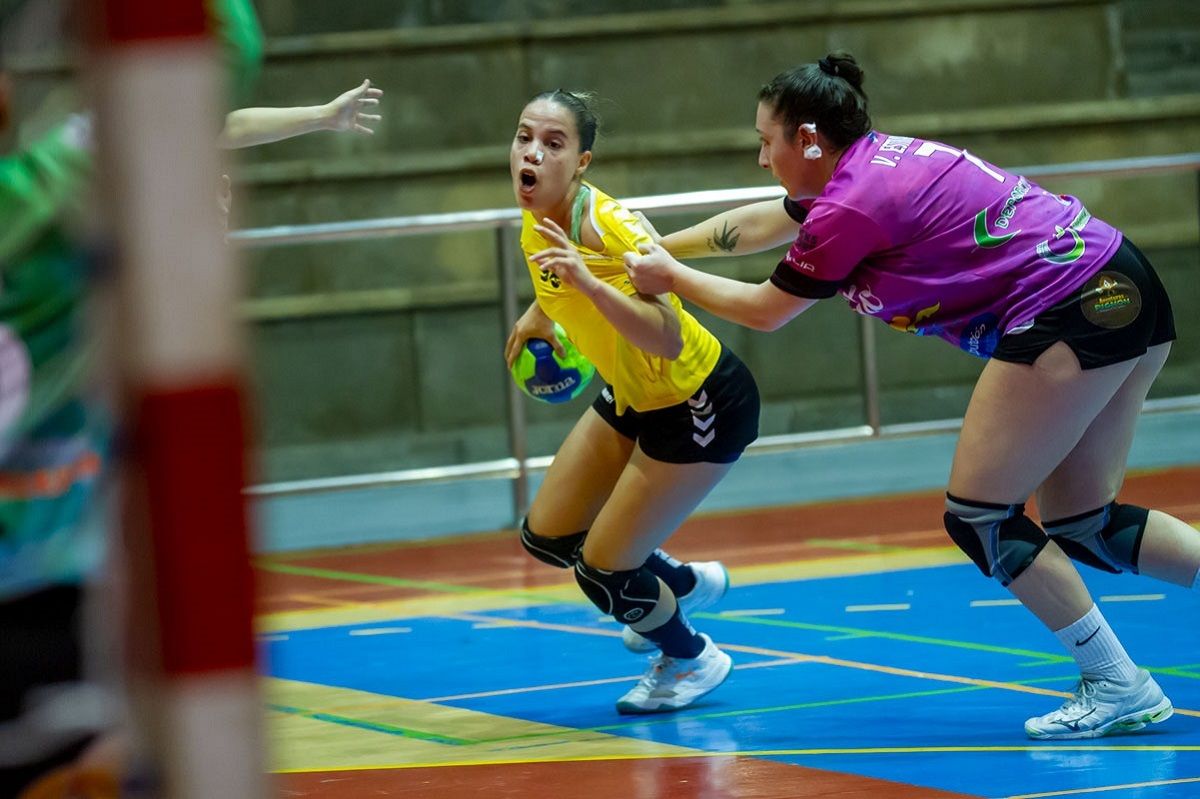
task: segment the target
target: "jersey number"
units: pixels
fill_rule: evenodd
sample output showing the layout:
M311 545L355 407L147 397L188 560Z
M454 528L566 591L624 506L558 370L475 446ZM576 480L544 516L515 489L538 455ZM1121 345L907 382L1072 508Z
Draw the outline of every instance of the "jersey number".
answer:
M931 141L925 141L914 151L913 155L923 157L930 157L936 152L942 152L957 157L962 157L976 166L986 174L998 182L1004 183L1005 179L1003 175L990 168L987 164L977 157L964 150L960 150L946 145Z

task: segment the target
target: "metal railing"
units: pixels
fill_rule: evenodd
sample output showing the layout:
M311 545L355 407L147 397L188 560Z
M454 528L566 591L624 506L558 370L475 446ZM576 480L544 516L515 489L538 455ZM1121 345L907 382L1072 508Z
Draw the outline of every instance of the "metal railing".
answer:
M521 217L520 209L509 208L304 225L287 225L230 232L228 240L249 248L332 241L364 240L459 231L494 230L499 273L500 301L505 329L510 329L519 315L517 277L525 272L517 235ZM508 380L508 430L510 457L486 462L264 484L246 490L252 496L269 497L479 478L511 479L514 512L519 516L528 505L528 481L531 473L548 467L551 456L529 458L526 447L526 422L521 394L513 382ZM890 438L956 431L961 425L961 418L891 425L882 425L878 367L875 342L876 325L870 317L860 316L864 425L805 433L763 437L750 446L748 454L781 451L805 446L877 438ZM1125 177L1190 171L1200 173L1200 153L1023 167L1011 171L1030 178ZM666 213L724 210L753 202L783 197L782 188L770 187L690 192L623 199L621 203L630 209ZM1146 402L1144 412L1200 409L1200 394Z

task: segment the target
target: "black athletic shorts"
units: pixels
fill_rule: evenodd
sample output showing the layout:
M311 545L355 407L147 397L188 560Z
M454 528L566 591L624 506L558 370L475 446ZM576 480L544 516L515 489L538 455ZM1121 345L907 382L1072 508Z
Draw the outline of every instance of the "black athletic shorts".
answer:
M1138 248L1124 238L1116 253L1077 290L1064 300L1037 316L1031 328L1002 336L992 357L1004 361L1031 364L1046 350L1058 341L1064 341L1076 355L1083 369L1099 368L1141 356L1149 347L1175 340L1176 334L1170 300L1155 270Z
M731 463L737 460L748 445L757 438L760 404L758 388L749 370L732 351L722 346L722 352L713 370L693 396L684 402L658 410L639 412L629 408L621 415L616 414L611 384L606 385L591 407L619 433L636 441L647 455L656 460L672 463Z

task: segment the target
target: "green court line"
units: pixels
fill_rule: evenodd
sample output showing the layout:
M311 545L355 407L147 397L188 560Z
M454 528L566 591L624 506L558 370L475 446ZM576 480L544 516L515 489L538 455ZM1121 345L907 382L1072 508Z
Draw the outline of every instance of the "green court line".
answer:
M585 604L581 601L577 602L549 598L544 594L536 592L486 588L430 581L415 580L386 576L277 563L258 562L256 566L266 571L350 582L427 590L428 591L462 595L491 595L527 599L543 604Z
M1147 669L1157 674L1173 676L1192 679L1200 679L1200 673L1190 671L1188 666L1178 666L1174 667L1164 667Z
M985 644L854 628L789 621L763 617L725 616L718 613L699 612L691 615L695 618L705 618L737 623L754 624L884 639L964 649L1030 658L1037 662L1032 665L1073 662L1069 656ZM430 590L463 595L491 593L495 595L523 598L546 604L588 604L549 598L539 593L490 589L426 581L275 563L258 563L259 567L270 571L354 582ZM1200 675L1186 671L1181 666L1166 670L1147 666L1149 672L1200 680Z
M788 621L764 617L724 616L718 613L699 612L691 615L695 618L704 618L736 623L753 624L857 636L877 638L1025 657L1037 661L1033 665L1045 665L1074 662L1070 656L977 643L856 628ZM540 593L481 588L434 582L284 564L259 562L259 567L269 571L362 583L421 589L464 595L489 594L528 599L543 604L590 604L586 602L552 599ZM1195 679L1200 679L1200 675L1187 671L1182 667L1165 668L1157 667L1144 667L1152 673ZM496 617L501 623L504 617Z
M970 642L856 628L791 621L760 617L731 617L709 612L698 612L690 615L694 618L701 618L740 623L841 634L880 638L915 643L926 644L1024 657L1048 663L1068 663L1074 661L1070 656Z
M453 746L473 745L480 742L474 740L459 738L421 731L380 722L370 721L272 703L267 703L266 708L270 710L311 719L400 737Z
M690 721L695 721L793 711L826 707L884 701L931 697L986 690L999 690L991 686L966 686L952 688L817 701L812 702L754 708L742 708L735 710L706 713L690 713L685 717ZM667 724L677 724L680 719L667 717L651 718L644 717L636 721L585 728L572 728L578 733L608 733L633 728ZM530 739L558 734L538 732L498 738L482 739L480 743L491 744ZM1069 675L1010 681L1014 684L1029 684L1053 682L1065 682L1075 679L1074 675Z
M691 614L691 618L704 618L738 623L753 624L877 638L1002 654L1031 658L1031 662L1017 664L1023 667L1050 665L1075 662L1068 656L1030 650L1001 647L993 645L905 634L783 620L763 617L735 616L723 616L718 613L698 612ZM1200 674L1186 670L1191 666L1159 667L1141 666L1151 673L1200 680Z

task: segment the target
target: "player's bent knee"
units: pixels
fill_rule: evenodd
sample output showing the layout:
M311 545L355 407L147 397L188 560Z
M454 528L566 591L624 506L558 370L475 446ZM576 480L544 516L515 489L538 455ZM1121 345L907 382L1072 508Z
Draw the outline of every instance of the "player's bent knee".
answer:
M539 536L530 529L527 518L522 521L521 542L525 549L535 558L543 562L559 568L573 568L578 560L587 534L587 530L577 533L560 537Z
M1141 543L1147 522L1149 510L1138 506L1118 503L1114 501L1102 507L1077 515L1044 523L1046 533L1074 560L1111 573L1119 573L1126 570L1136 573Z
M1024 504L996 504L956 497L948 493L944 518L945 528L952 539L972 560L986 576L995 577L1006 587L1031 565L1049 540L1040 527L1024 514Z
M576 580L583 592L603 613L610 614L619 622L637 631L653 630L669 621L675 613L677 604L674 595L666 585L645 566L635 570L610 571L590 566L581 558L575 565Z

